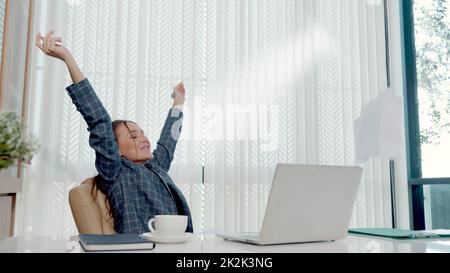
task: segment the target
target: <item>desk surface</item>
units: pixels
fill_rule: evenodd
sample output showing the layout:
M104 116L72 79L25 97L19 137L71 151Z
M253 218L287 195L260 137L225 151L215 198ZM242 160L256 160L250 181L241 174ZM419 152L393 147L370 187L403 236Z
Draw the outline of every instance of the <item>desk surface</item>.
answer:
M363 236L349 236L344 239L333 242L310 243L272 246L256 246L242 243L226 241L211 234L195 235L189 242L181 244L158 244L152 253L256 253L260 252L269 253L371 253L430 253L443 252L450 253L450 239L412 240L395 240ZM51 253L60 252L83 252L75 236L69 240L60 238L40 237L23 238L16 237L0 240L0 252L38 253L39 252Z

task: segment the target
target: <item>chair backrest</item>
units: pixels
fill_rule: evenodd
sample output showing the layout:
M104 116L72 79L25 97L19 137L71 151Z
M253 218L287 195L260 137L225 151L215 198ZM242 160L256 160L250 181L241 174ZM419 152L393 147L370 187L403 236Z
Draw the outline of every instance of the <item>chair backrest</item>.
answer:
M104 194L96 188L92 191L93 187L94 178L89 178L80 185L69 191L69 201L73 216L78 230L80 234L115 234L113 219L109 213L109 204Z

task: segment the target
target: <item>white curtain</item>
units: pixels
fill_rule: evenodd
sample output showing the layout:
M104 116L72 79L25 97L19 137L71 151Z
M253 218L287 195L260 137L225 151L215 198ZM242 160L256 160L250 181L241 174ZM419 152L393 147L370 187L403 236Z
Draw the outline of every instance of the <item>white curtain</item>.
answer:
M197 232L220 231L256 231L261 223L276 163L293 163L354 165L353 121L360 115L362 104L372 100L384 89L386 80L385 63L383 8L378 1L344 0L337 1L321 0L174 0L126 1L36 0L35 33L55 29L73 53L80 66L91 82L113 119L132 119L142 126L153 142L157 140L171 102L170 90L177 83L184 80L188 94L184 127L170 174L185 194L193 213L194 227ZM25 174L24 192L19 198L16 233L20 235L70 236L76 232L68 201L68 191L86 178L95 175L94 154L89 146L86 126L63 89L71 82L62 62L45 57L36 48L33 53L29 125L41 141L41 150ZM351 225L359 227L391 225L387 166L381 160L373 159L364 163L365 172L357 199Z

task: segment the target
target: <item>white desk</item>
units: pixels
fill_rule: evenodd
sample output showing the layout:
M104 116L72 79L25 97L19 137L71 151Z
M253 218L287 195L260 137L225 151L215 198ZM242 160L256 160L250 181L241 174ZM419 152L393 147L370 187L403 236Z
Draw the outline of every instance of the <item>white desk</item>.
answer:
M348 236L347 238L333 242L313 243L271 246L257 246L234 242L225 241L210 234L206 235L197 235L188 242L181 244L157 244L156 248L150 252L157 253L256 253L260 252L269 253L355 253L421 253L447 252L450 253L450 239L416 240L398 240L384 239L362 236ZM16 237L0 240L0 252L22 252L20 253L35 252L83 252L78 243L79 242L62 239L45 237L20 238Z

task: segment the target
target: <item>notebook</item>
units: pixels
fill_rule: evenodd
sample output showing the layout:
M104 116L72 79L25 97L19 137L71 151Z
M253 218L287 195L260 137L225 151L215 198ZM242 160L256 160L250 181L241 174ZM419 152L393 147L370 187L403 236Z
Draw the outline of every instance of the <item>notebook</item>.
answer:
M349 229L349 233L367 235L382 237L397 239L422 239L439 238L443 238L447 237L450 238L450 230L435 230L415 231L398 229L380 228L363 228L359 229Z
M102 235L80 234L79 239L80 243L84 250L88 252L95 251L109 251L144 250L151 250L155 248L155 243L139 235L135 234L124 234L106 235Z

